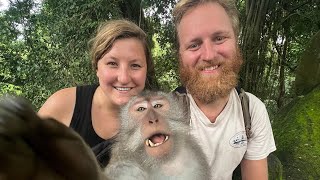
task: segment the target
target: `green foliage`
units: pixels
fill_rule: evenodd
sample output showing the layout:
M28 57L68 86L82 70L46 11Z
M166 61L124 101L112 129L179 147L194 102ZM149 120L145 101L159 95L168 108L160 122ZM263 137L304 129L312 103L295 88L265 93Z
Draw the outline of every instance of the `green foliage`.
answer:
M14 85L1 82L0 83L0 90L1 88L0 94L1 96L6 94L21 95L22 93L22 91L20 87L18 86L16 86Z
M22 93L38 107L42 104L47 97L57 90L66 87L96 82L95 74L92 70L88 54L88 41L94 36L97 26L104 21L117 18L127 18L139 24L153 38L153 55L156 66L156 75L161 89L172 90L179 85L177 52L175 50L175 34L172 22L171 11L177 0L165 0L161 1L151 0L134 0L130 1L118 0L62 0L58 1L52 0L45 0L38 4L33 0L22 0L20 1L11 1L10 8L0 14L0 63L0 79L2 83L10 84L21 89ZM293 95L292 83L294 79L294 73L302 53L311 36L319 29L320 3L316 1L309 1L303 2L296 1L271 1L262 30L260 45L254 46L258 47L257 56L252 67L248 72L257 75L251 77L250 89L261 98L275 103L280 95L279 90L280 83L279 67L284 66L285 97L287 102ZM284 33L283 27L288 21L290 25L286 35L290 39L285 64L279 62L284 45L273 40L282 38ZM250 1L236 1L240 11L240 19L242 23L246 23L246 11ZM260 73L254 73L255 69ZM249 33L256 33L250 30Z
M296 90L296 94L301 95L303 95L309 92L316 86L320 84L320 30L312 39L305 51L298 66L296 73L296 80L295 84Z
M296 68L304 49L314 34L319 30L320 26L319 15L320 1L303 1L297 0L289 1L285 0L277 1L259 1L238 1L238 7L240 7L240 18L241 24L240 43L245 62L241 75L241 85L247 90L255 94L263 100L275 100L278 108L286 104L294 95L294 85ZM267 6L265 2L269 2Z
M121 0L103 1L105 0L86 0L76 1L62 0L60 1L48 0L43 1L42 4L37 4L32 0L24 0L22 1L12 1L8 10L3 13L1 24L1 41L0 45L1 51L0 58L2 67L0 74L1 82L7 83L20 88L24 96L31 100L31 101L38 109L48 97L54 92L61 88L83 84L87 84L96 83L95 74L92 69L88 54L88 41L93 37L98 26L102 22L111 19L124 17L127 9L120 9L120 5L125 2Z
M159 88L167 91L171 91L175 89L179 85L178 68L178 62L176 56L175 45L174 30L172 22L171 10L173 9L173 5L177 2L174 0L165 0L161 1L153 0L144 0L142 5L145 10L146 18L153 27L150 33L153 34L153 49L152 51L155 63L156 78L157 78L159 84Z
M286 179L301 179L303 177L306 179L319 179L320 175L320 103L320 86L319 86L306 96L298 97L293 101L281 110L274 120L273 126L275 138L277 146L277 150L276 152L284 167Z
M178 69L178 63L175 57L174 51L172 51L172 44L168 43L164 43L166 44L161 46L157 40L158 35L155 35L153 39L154 39L154 43L155 45L152 51L153 56L154 56L156 75L156 77L160 85L160 88L166 91L171 91L175 89L179 84L179 78L177 73Z

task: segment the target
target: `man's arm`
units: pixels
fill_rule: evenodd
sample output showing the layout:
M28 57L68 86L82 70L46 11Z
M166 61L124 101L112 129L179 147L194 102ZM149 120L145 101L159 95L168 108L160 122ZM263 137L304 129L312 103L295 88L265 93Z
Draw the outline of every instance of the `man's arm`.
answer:
M268 171L267 158L263 158L265 159L257 160L251 160L243 159L241 163L241 168L242 180L267 180L268 178Z

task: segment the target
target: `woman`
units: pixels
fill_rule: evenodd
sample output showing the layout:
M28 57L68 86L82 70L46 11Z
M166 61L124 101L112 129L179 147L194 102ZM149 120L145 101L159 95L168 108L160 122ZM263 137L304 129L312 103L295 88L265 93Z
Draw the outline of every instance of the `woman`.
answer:
M112 143L112 138L117 134L119 126L119 121L118 116L119 106L125 104L132 96L136 95L149 85L152 78L154 70L146 35L138 26L133 23L126 20L113 20L105 23L98 30L96 35L91 41L91 61L99 81L99 85L92 85L73 87L60 90L55 93L43 104L38 113L41 117L51 117L72 128L82 136L83 138L94 151L98 159L102 165L106 165L109 160L109 150Z

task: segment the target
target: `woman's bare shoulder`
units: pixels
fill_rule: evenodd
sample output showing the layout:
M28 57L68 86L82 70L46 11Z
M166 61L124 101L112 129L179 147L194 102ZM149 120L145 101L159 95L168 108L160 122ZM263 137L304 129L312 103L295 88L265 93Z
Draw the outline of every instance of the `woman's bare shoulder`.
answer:
M61 89L50 96L39 110L38 115L44 118L53 118L62 123L68 126L70 125L71 119L72 117L75 104L76 96L76 87L71 87L69 88Z

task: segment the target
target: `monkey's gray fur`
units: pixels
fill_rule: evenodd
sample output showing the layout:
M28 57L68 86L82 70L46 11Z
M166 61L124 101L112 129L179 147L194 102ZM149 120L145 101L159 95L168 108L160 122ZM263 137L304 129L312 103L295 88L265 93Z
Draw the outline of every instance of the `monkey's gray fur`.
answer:
M107 167L106 171L109 177L116 179L126 179L127 177L122 175L129 173L140 177L137 179L151 179L160 180L171 179L198 180L209 179L209 173L207 163L201 149L189 133L189 123L187 107L180 103L175 95L161 92L143 92L143 93L131 99L121 110L121 128L117 138L117 143L113 146L110 164ZM170 137L173 142L172 148L168 154L160 158L149 157L144 147L146 140L141 136L143 122L134 118L130 110L136 101L142 98L149 102L152 102L154 97L161 97L169 102L169 111L168 109L164 115L162 110L156 115L158 109L154 108L156 118L159 122L144 122L148 125L143 128L148 128L157 129L154 127L164 121L168 124L168 130L172 133ZM164 106L163 102L155 100L155 105L157 101L163 106ZM143 102L141 106L145 106ZM154 133L158 133L156 129ZM149 120L148 118L143 121ZM161 148L162 144L158 147ZM131 167L130 162L132 162Z

